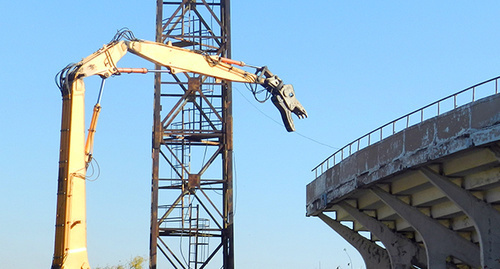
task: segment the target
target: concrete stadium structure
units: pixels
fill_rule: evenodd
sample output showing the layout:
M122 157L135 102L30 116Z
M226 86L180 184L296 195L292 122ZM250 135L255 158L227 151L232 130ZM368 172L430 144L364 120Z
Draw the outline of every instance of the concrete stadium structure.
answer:
M500 268L500 95L498 91L498 77L469 88L402 117L376 130L341 149L316 168L316 179L307 185L307 216L318 217L359 251L365 262L366 268ZM482 87L492 88L492 94L476 101L478 90ZM471 99L463 106L456 105L460 94L472 95ZM452 108L444 114L440 111L445 102L453 102ZM431 108L438 111L431 118L423 115ZM410 117L421 117L416 124L410 125ZM397 130L401 121L404 127ZM384 137L383 132L391 134Z

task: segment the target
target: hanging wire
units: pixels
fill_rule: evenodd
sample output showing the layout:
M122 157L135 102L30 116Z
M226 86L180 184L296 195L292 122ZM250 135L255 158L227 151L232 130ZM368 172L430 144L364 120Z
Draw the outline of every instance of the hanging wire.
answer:
M265 88L261 89L259 89L259 84L253 83L245 83L245 85L250 92L252 92L253 95L256 101L260 102L258 103L263 103L270 99L272 95L270 91ZM212 57L206 52L200 51L196 51L199 53L204 56L206 60L209 64L211 66L215 66L221 63L221 59L220 57L216 58ZM256 75L257 74L261 73L262 68L257 67L255 66L245 65L245 66L257 69ZM259 98L259 97L262 93L266 93L263 99Z
M80 64L70 63L57 73L55 77L55 82L57 86L60 90L63 96L69 94L71 87L71 83L74 79L76 72L81 65ZM121 40L136 41L140 40L135 37L132 31L127 28L119 29L113 38L109 43L115 43Z
M264 88L259 90L257 89L259 88L258 84L252 84L246 83L245 86L251 91L254 96L255 100L259 102L259 103L263 103L270 99L272 95L271 90L272 92L272 90L263 85ZM255 75L257 76L256 82L257 80L257 82L261 81L263 76L267 69L267 66L259 67L255 67L251 66L256 69ZM265 95L263 99L261 99L257 96L261 94L265 91Z
M259 90L258 84L255 84L245 83L246 88L253 94L255 100L260 103L263 103L270 99L272 95L271 94L268 90L264 88ZM265 93L265 95L263 99L260 99L258 96L262 94L264 91Z
M70 63L55 75L55 82L57 86L60 90L63 96L69 94L71 86L70 80L71 81L72 81L74 77L74 75L76 71L79 67L79 65L74 63Z
M123 40L133 41L137 41L140 40L136 38L132 31L125 27L120 29L119 29L113 38L110 42L110 43L117 42Z
M272 121L276 123L276 124L284 127L284 125L280 122L271 117L267 114L265 113L256 106L255 107L254 103L247 99L247 97L242 93L240 91L236 86L235 88L240 95L253 107L263 115ZM335 147L321 142L295 131L294 133L304 138L323 146L328 147L334 149L340 149L337 147Z
M98 180L100 176L100 168L99 164L96 159L92 156L91 160L89 164L92 169L91 168L92 173L90 175L86 175L86 180L90 181L92 182ZM96 174L95 178L92 178L96 173L97 171L97 176ZM94 164L95 162L95 166L94 168ZM88 170L87 171L88 173Z

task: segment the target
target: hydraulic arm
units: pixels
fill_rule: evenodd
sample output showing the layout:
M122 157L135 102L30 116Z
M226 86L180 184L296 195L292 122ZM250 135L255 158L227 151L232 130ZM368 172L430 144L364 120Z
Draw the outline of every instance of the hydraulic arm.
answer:
M105 79L123 73L146 73L147 69L119 68L115 64L128 52L135 54L151 62L165 67L173 74L183 72L195 73L212 77L220 80L256 84L263 86L271 96L272 102L279 110L285 126L288 131L294 131L294 127L291 112L302 118L307 117L307 113L296 98L292 85L285 85L281 79L270 72L266 67L258 68L255 74L247 72L233 65L244 66L244 63L216 56L202 54L165 44L139 40L132 38L125 40L118 40L125 34L119 33L112 41L78 63L69 65L59 73L58 85L61 91L63 99L60 148L55 245L52 269L85 269L90 268L87 256L85 182L87 167L92 158L92 150L96 124L100 110L100 98ZM84 126L84 104L85 90L83 78L95 75L102 77L103 81L86 140Z

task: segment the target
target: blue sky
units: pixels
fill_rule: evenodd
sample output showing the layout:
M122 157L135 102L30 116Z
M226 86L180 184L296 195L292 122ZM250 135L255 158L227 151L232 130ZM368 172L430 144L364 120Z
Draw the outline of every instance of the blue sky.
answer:
M233 58L257 65L266 65L288 83L293 84L298 98L307 110L310 118L294 121L299 134L288 134L280 124L279 115L271 103L257 104L244 85L234 85L234 129L236 193L235 241L237 268L348 268L348 253L353 261L353 268L364 268L363 262L355 250L318 219L305 217L305 185L314 179L310 170L343 145L389 121L447 95L500 74L500 40L498 36L500 3L496 1L330 1L314 2L253 0L232 2L232 17ZM152 40L154 36L155 1L6 1L0 10L1 43L0 47L1 131L0 241L2 268L50 268L53 250L61 104L61 95L54 82L54 75L68 63L78 61L108 42L119 28L128 27L140 38ZM152 101L152 76L122 76L109 79L103 99L94 154L102 169L98 181L88 183L88 234L89 256L92 267L111 265L138 255L148 255L150 198ZM87 85L89 112L97 95L97 80L88 80ZM135 59L123 59L122 66L151 67L148 63Z

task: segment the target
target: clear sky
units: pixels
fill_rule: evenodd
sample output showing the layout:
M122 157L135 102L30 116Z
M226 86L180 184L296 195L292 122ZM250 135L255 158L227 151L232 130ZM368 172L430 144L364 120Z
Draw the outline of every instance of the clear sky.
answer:
M293 84L298 98L307 110L310 118L296 121L297 134L289 134L278 123L281 118L271 103L257 104L244 85L234 85L234 127L236 195L235 236L236 266L241 269L262 268L349 268L349 255L354 268L364 268L363 262L354 249L317 218L305 218L305 186L314 179L311 169L340 147L389 121L447 95L500 74L499 1L272 1L232 1L232 38L233 58L257 65L266 65L288 83ZM5 268L50 268L53 251L61 107L61 97L53 78L61 68L90 54L109 41L119 28L128 27L141 39L154 40L155 1L95 1L27 1L4 1L0 10L0 88L2 95L0 99L0 267ZM98 181L88 183L88 238L89 258L93 267L111 265L138 255L148 256L150 200L152 107L153 99L153 76L124 76L109 79L103 98L94 154L102 169ZM87 86L89 112L97 95L97 82L91 80ZM123 59L123 67L152 67L148 62Z

